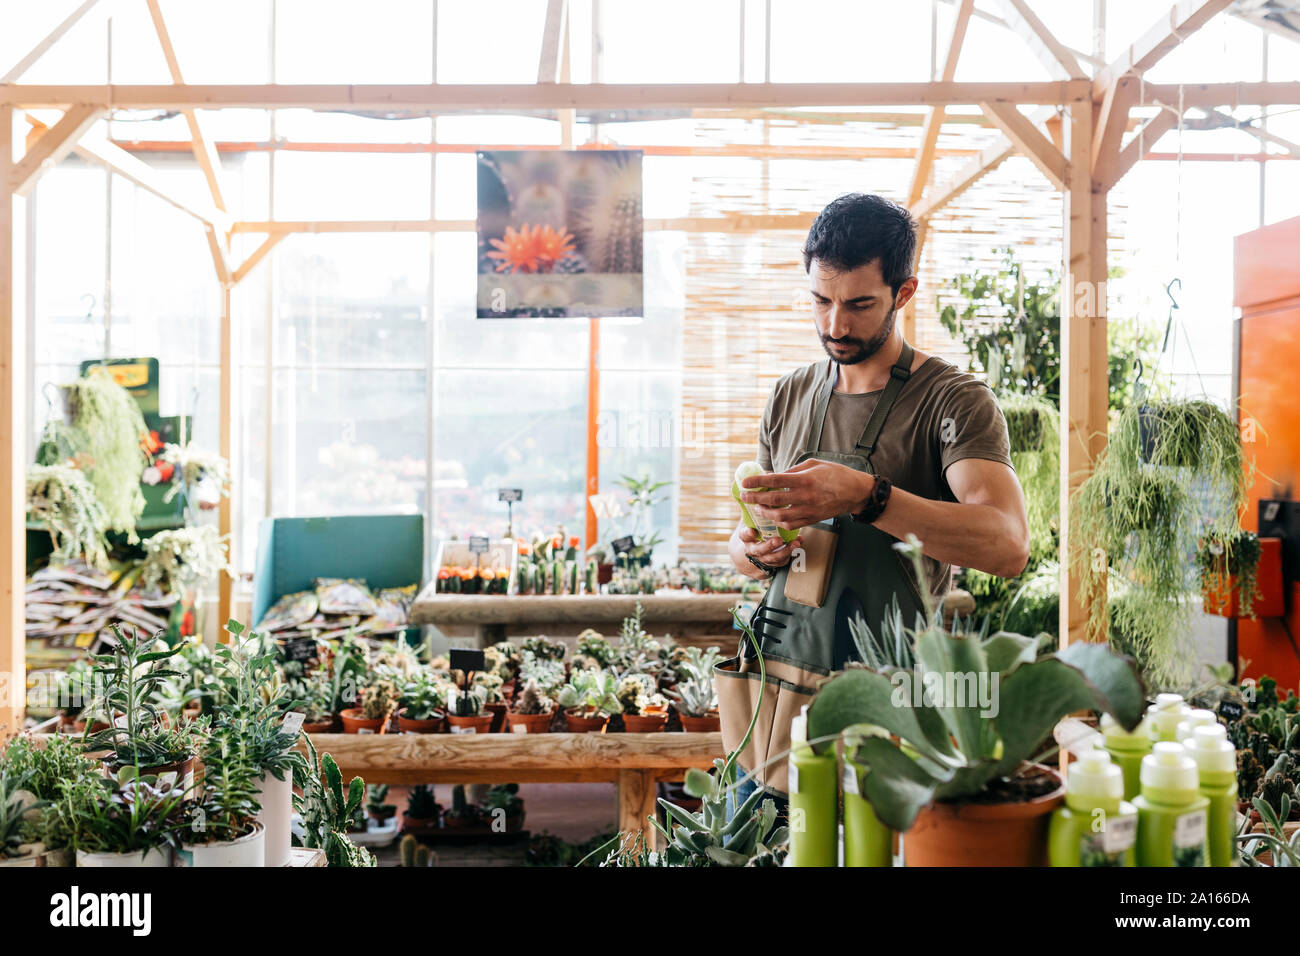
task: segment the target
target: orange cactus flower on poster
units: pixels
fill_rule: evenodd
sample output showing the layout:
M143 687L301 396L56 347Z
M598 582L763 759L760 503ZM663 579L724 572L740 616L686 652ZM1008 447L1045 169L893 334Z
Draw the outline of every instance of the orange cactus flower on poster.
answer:
M549 272L557 262L575 250L572 234L549 226L535 226L524 224L517 230L511 226L506 227L504 238L489 240L494 249L486 255L495 261L497 272Z
M573 235L565 231L557 230L549 226L542 226L534 231L534 236L536 255L540 266L544 271L548 271L559 261L574 250Z

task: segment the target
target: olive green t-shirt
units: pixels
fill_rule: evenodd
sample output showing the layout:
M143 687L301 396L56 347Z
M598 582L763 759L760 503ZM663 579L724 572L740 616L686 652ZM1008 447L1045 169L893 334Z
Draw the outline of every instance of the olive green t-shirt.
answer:
M960 459L979 458L1011 464L1006 423L996 397L985 382L936 356L930 356L910 374L883 426L872 457L873 471L889 478L895 487L927 499L956 502L944 475L948 467ZM806 449L811 430L818 390L834 371L829 358L789 373L779 379L767 404L760 427L757 461L763 468L780 473L795 465ZM880 390L855 394L832 391L818 450L851 455L881 395ZM951 566L926 556L923 561L932 594L939 598L949 590Z

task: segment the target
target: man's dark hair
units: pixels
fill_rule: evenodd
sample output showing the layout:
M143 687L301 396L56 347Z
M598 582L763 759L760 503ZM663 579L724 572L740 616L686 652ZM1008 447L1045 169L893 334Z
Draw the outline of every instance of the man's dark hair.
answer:
M878 259L882 275L896 296L903 283L911 276L917 243L916 223L906 208L881 196L871 194L851 193L837 198L827 205L812 224L802 251L806 272L814 259L838 271L851 271Z

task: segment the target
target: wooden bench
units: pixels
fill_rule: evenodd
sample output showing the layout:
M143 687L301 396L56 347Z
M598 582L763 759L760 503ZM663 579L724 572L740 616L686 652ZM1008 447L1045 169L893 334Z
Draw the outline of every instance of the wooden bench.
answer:
M413 785L423 783L557 783L612 782L618 785L617 805L619 830L645 830L652 835L646 819L656 811L656 784L660 781L680 781L689 767L711 770L715 758L724 755L721 733L663 733L573 734L569 733L456 735L444 734L366 735L340 734L315 734L310 736L318 754L330 753L339 765L345 784L353 776L361 776L367 784Z

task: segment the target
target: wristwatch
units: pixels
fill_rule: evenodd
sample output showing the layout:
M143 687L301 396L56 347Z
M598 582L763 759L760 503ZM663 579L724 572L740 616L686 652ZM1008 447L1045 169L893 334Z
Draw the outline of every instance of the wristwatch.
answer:
M765 573L769 578L774 577L779 568L774 566L768 565L749 554L745 556L754 566Z
M872 524L881 516L889 500L892 484L887 477L876 476L872 490L866 504L862 510L852 515L854 521L865 524Z

